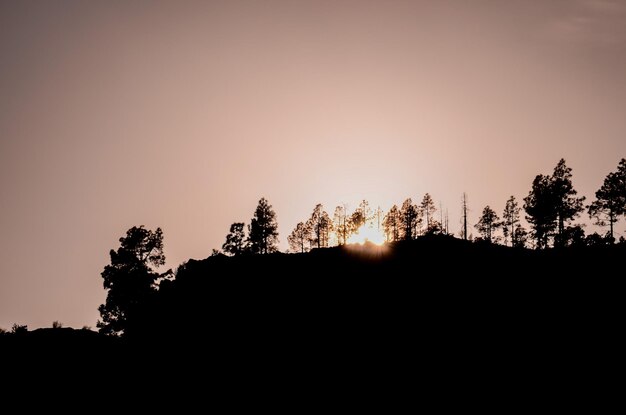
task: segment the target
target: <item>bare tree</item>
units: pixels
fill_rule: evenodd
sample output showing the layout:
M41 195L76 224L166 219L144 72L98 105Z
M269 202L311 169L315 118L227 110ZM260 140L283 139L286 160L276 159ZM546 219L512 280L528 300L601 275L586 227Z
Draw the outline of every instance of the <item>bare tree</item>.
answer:
M467 197L466 193L463 193L462 202L462 221L463 227L461 232L462 236L463 239L467 241L468 240L467 219L468 206L467 203Z

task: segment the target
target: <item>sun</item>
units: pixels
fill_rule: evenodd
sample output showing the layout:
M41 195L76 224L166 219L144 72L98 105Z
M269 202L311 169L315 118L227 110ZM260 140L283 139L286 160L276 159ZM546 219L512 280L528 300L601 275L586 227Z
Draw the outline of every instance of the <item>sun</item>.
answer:
M385 241L385 236L383 232L378 228L373 226L365 225L360 227L357 232L347 239L349 243L354 243L363 244L368 241L377 245L382 245Z

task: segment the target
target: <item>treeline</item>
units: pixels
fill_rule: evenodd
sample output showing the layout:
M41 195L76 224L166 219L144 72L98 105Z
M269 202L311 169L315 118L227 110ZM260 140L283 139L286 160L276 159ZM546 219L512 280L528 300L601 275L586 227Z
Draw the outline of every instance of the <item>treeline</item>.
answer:
M414 203L411 198L406 199L399 208L396 204L386 213L379 207L373 210L364 199L351 214L345 205L337 206L334 210L332 220L321 204L316 205L310 217L305 221L299 222L289 236L288 240L291 252L305 252L313 248L321 248L333 245L343 245L350 242L352 237L364 231L374 229L384 235L386 242L415 239L417 236L429 234L448 234L447 217L441 211L441 221L436 219L437 208L430 194L426 193L419 205Z
M515 196L511 195L505 203L501 216L489 205L484 207L478 221L474 226L480 236L468 235L466 224L459 234L460 238L490 243L499 243L521 248L530 246L539 249L551 246L562 247L573 245L595 245L615 242L614 225L622 215L626 214L626 159L621 159L616 171L608 174L591 205L584 206L585 197L578 197L572 183L572 170L566 164L565 160L561 158L551 175L537 175L521 206ZM290 252L303 253L315 248L343 245L354 241L356 236L369 230L384 236L386 242L415 239L419 236L437 234L449 234L448 214L440 205L439 210L430 194L426 193L420 203L414 203L410 197L399 205L394 204L386 213L379 208L373 209L365 199L351 213L346 205L336 206L331 217L322 204L317 204L308 218L298 223L287 238ZM267 253L277 251L278 234L275 213L264 197L259 203L246 235L246 225L241 222L233 223L222 247L223 252L232 256L248 253ZM610 227L604 236L597 233L585 235L584 226L573 222L585 209L596 225ZM467 208L465 194L463 200L463 222L467 224ZM529 228L522 226L522 208ZM214 249L214 254L221 253Z
M588 205L584 204L585 198L577 195L572 183L572 171L562 158L550 175L537 175L521 207L515 197L511 196L505 203L501 218L490 206L486 206L475 227L481 236L473 238L467 233L467 197L463 196L463 239L476 239L489 247L483 251L478 244L466 244L452 237L422 238L414 243L400 244L422 252L433 254L439 249L432 244L437 239L446 241L446 249L453 247L452 242L479 249L471 254L480 252L485 255L496 252L503 258L507 257L502 252L525 256L534 252L527 250L504 250L493 245L502 241L514 247L526 247L530 242L539 251L535 254L549 253L543 248L579 245L610 245L614 243L614 226L620 217L626 215L626 159L621 160L615 172L608 174L595 196L595 200ZM159 296L164 286L177 279L171 270L162 273L157 270L166 263L163 248L163 233L159 227L154 232L141 226L129 229L124 237L120 238L120 247L110 252L111 262L102 273L104 289L108 290L106 301L99 309L101 316L98 326L101 332L108 334L121 334L130 327L131 321L143 322L149 305L162 300ZM331 217L321 204L316 205L308 218L298 223L288 238L291 252L304 252L311 249L350 243L359 232L378 231L389 242L414 240L423 235L449 234L447 215L440 206L438 210L433 199L427 192L418 205L408 198L399 206L393 205L388 212L382 212L380 208L371 209L367 201L363 200L353 212L349 212L346 206L337 206ZM276 214L267 199L261 198L248 226L241 222L233 223L221 249L230 256L249 255L242 263L252 264L261 259L269 259L288 270L298 260L315 267L317 256L258 256L278 251L278 228ZM573 222L585 209L596 224L609 227L606 235L593 234L586 236L582 225ZM526 230L521 223L522 208L530 228ZM336 260L343 264L342 250L335 250ZM598 250L585 250L587 257L592 258ZM221 252L213 249L213 256L224 256ZM556 261L553 265L561 267L563 263ZM464 249L457 245L455 249L460 252ZM215 258L218 262L229 258ZM186 270L184 263L179 270Z

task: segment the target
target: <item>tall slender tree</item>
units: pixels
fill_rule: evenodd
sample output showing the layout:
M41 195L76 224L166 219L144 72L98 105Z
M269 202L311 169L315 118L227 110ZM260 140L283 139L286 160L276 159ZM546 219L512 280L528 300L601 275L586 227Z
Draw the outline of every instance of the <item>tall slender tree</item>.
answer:
M490 243L494 242L495 236L494 237L495 232L501 225L499 218L495 211L488 206L486 206L483 211L478 223L475 225L476 229L481 233L482 238Z
M410 240L416 238L416 232L418 224L419 214L417 206L413 204L412 199L408 197L403 203L400 212L400 223L401 235L402 239L406 240Z
M318 223L318 247L328 247L330 243L330 237L333 223L329 215L326 211L322 211L322 214Z
M328 246L330 232L332 228L332 222L327 212L324 211L322 204L317 204L314 209L311 216L307 222L307 226L311 231L311 242L319 248Z
M426 233L430 233L437 227L435 217L436 208L433 200L429 193L426 193L424 196L420 205L420 211L421 215L425 216L426 221L425 222L426 229Z
M386 236L387 241L392 242L397 242L400 238L400 214L397 205L394 204L389 211L384 217L383 222L383 229Z
M333 217L333 228L335 232L337 240L338 245L343 245L347 243L347 239L349 235L349 226L345 204L341 206L336 206Z
M265 198L261 198L255 211L249 227L249 234L248 239L251 252L257 254L265 254L275 252L279 249L277 248L278 240L278 227L276 219L276 214L269 202Z
M372 218L373 222L373 223L378 231L381 231L384 218L384 213L380 206L378 206L375 210Z
M554 198L557 221L557 234L555 238L555 246L564 246L567 241L565 234L566 225L584 210L583 203L586 197L576 197L577 191L573 188L572 179L572 169L567 166L565 160L561 159L555 168L551 178L551 187Z
M463 239L467 241L468 240L467 219L468 207L467 200L467 196L465 192L463 193L462 202L462 224L463 226L462 231L462 235Z
M511 246L515 246L515 232L516 226L519 222L520 218L520 214L521 208L519 207L515 197L512 194L507 201L503 213L503 218L502 229L504 236L505 241L505 245L508 241L509 235L511 240Z

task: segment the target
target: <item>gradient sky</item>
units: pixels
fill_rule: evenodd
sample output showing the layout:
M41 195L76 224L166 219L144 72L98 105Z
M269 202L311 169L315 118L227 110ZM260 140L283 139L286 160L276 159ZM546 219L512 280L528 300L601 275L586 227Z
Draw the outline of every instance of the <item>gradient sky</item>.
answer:
M0 1L0 327L8 328L14 322L40 328L58 320L69 326L96 325L98 305L106 298L99 276L120 236L132 225L163 228L169 268L191 258L204 258L221 245L232 221L249 221L259 197L266 196L277 211L282 249L289 231L321 201L330 211L341 202L354 208L362 197L384 208L410 197L417 201L428 191L449 210L451 230L459 231L461 193L468 192L472 225L486 203L501 213L508 195L524 198L536 173L549 173L562 156L573 169L575 188L589 199L626 151L626 2L605 0L435 1L159 1ZM623 219L617 231L624 235Z

